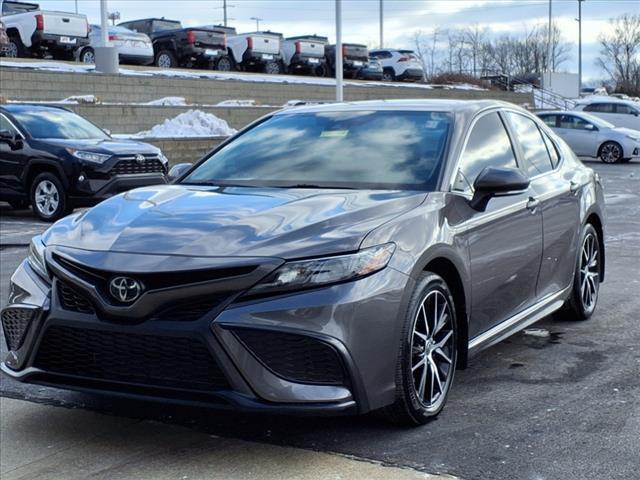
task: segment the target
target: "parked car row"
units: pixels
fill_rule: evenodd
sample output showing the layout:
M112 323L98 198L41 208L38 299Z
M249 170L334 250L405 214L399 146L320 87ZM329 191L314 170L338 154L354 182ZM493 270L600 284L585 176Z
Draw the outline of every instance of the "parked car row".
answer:
M107 132L78 115L61 107L25 104L5 104L0 107L0 200L8 202L15 208L25 208L30 204L36 216L45 221L54 221L69 213L74 207L89 206L123 191L142 186L168 183L168 161L159 148L142 142L115 139Z
M327 36L309 35L284 38L282 34L268 31L237 33L235 28L218 25L208 25L200 27L183 27L180 21L161 18L149 18L128 21L109 27L108 35L109 43L117 48L121 62L170 68L179 67L262 72L270 74L288 73L321 76L335 76L335 45L329 44ZM95 49L103 44L101 26L89 25L85 15L43 11L38 4L4 0L2 4L2 18L7 28L6 57L38 57L51 56L58 59L76 59L85 63L95 63ZM345 43L342 48L344 74L348 78L391 81L400 80L421 81L424 75L422 65L412 50L380 49L369 52L366 45Z

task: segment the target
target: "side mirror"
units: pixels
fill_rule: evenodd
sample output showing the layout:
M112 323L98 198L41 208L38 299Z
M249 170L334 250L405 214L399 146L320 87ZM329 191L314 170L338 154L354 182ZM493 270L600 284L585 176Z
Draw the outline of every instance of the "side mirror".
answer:
M173 181L182 176L186 171L190 169L193 165L192 163L181 163L173 166L170 170L168 174L169 180Z
M530 181L518 168L504 168L486 167L478 176L474 183L474 195L470 202L470 206L475 209L480 211L484 211L490 199L495 196L504 195L514 195L523 192L529 187Z
M585 130L592 131L596 131L597 129L597 127L595 125L591 124L586 124L584 127Z
M9 130L0 130L0 142L8 144L12 150L17 150L23 147L23 143L20 138L16 137L15 133Z

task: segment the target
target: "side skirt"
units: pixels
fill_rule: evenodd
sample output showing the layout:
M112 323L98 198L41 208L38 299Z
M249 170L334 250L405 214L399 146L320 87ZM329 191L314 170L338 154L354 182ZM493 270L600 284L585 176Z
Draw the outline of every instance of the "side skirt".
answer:
M547 316L561 308L571 288L571 285L566 288L553 294L549 295L530 307L479 335L470 340L468 346L468 352L469 356L475 355L482 350L491 346L499 342Z

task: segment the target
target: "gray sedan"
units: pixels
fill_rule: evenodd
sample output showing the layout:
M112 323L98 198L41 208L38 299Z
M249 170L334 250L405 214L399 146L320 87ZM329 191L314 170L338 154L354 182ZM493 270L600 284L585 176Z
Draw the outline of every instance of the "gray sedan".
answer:
M605 163L627 162L634 158L640 157L640 131L618 127L606 121L586 113L569 112L563 111L561 112L541 112L537 115L568 144L578 156L598 158Z
M62 219L32 241L29 255L12 277L9 304L1 313L9 351L1 369L16 380L85 391L101 391L132 398L156 398L246 410L297 413L362 413L382 408L392 420L411 425L424 424L443 409L457 368L465 368L469 357L558 310L565 320L586 320L594 314L605 265L603 194L599 177L535 116L511 104L492 101L409 101L359 102L300 107L273 113L247 128L177 176L173 184L145 187L112 197L91 209Z

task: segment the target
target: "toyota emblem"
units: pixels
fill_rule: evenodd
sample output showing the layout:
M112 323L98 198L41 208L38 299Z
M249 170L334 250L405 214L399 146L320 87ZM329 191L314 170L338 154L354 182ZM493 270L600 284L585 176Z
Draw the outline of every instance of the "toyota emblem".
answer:
M142 292L142 286L140 282L129 277L119 276L111 279L109 283L109 291L112 297L118 301L124 303L131 303L138 299Z
M145 158L142 154L136 154L135 159L135 161L139 164L144 164L146 159Z

